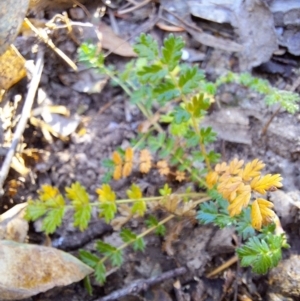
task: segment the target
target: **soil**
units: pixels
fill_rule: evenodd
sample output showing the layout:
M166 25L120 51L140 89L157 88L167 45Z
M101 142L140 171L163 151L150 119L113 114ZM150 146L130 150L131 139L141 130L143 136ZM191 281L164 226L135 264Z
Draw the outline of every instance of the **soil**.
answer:
M78 181L86 187L92 198L96 198L95 191L101 184L105 170L102 166L102 160L109 157L118 146L125 148L136 135L138 126L144 119L138 110L130 104L122 90L108 82L99 93L86 93L75 87L81 80L90 75L82 65L78 74L73 71L50 49L34 37L24 35L17 38L15 44L26 60L34 59L36 55L31 50L37 44L45 49L45 64L36 103L46 97L46 103L67 107L72 116L78 116L80 123L79 128L71 133L66 141L52 136L52 143L47 140L41 129L29 123L24 134L23 142L28 149L38 149L40 153L38 160L27 160L26 164L31 170L26 180L12 169L4 187L7 192L12 180L17 179L19 186L16 192L5 194L0 203L0 213L4 212L13 205L36 197L38 188L44 184L50 184L62 190L73 182ZM120 300L234 300L234 294L238 291L238 300L299 300L299 292L295 289L290 289L294 294L283 293L278 287L278 280L274 275L259 276L251 274L249 270L240 268L237 264L232 265L223 273L212 279L205 278L206 274L232 257L237 241L233 229L220 230L212 226L205 226L187 222L182 227L178 237L172 244L174 255L170 256L167 251L162 251L164 240L153 235L146 238L147 247L144 253L125 250L125 262L122 267L109 275L105 285L101 286L92 280L94 295L89 297L82 282L51 290L28 299L36 301L56 300L61 301L96 300L139 279L146 279L185 265L189 271L178 278L181 285L181 299L173 286L174 282L172 278L148 289L145 293L128 295ZM300 202L300 114L291 115L281 110L272 121L265 135L262 134L262 129L277 107L267 107L261 96L239 86L232 84L220 88L216 97L216 101L204 123L209 124L218 132L218 139L213 148L222 155L222 159L227 161L235 157L248 161L258 157L265 162L267 173L280 173L284 180L284 186L279 199L284 203L285 198L290 197L296 202ZM80 248L92 250L97 239L102 239L116 245L120 240L119 234L96 217L91 221L91 227L85 232L76 231L68 217L51 239L52 245L77 255ZM233 54L197 44L187 33L181 32L189 48L205 53L203 59L197 63L205 72L209 79L215 79L225 70L238 71L237 59ZM285 259L294 258L299 254L299 219L297 209L290 207L280 211L282 204L274 202L291 246L284 254ZM154 171L143 177L137 172L127 179L112 182L112 187L120 198L125 196L126 189L134 182L142 187L145 195L154 195L165 181L164 177L159 175ZM67 29L55 29L51 35L54 43L75 62L77 59L77 46ZM254 74L269 79L273 85L287 90L297 78L297 73L292 73L288 78L281 74L270 74L258 68ZM120 20L122 37L128 37L144 23L139 19L140 24L133 18L126 20ZM11 89L6 98L6 103L12 103L17 95L27 95L27 81L23 80ZM29 242L44 243L46 238L37 230L37 226L32 224L29 233ZM112 54L106 59L121 68L128 62L127 58ZM152 26L148 31L160 41L170 33ZM51 10L47 12L40 12L36 17L49 20L56 12ZM129 222L129 227L136 230L143 224L139 220ZM299 57L286 56L299 68ZM177 226L177 221L168 225L169 231ZM104 79L98 76L93 82L99 84ZM300 278L300 270L296 270L294 278ZM81 16L81 8L76 8L78 15ZM109 19L105 16L104 21L109 24ZM87 37L81 36L80 43ZM79 21L86 22L86 16ZM17 110L23 106L21 101Z

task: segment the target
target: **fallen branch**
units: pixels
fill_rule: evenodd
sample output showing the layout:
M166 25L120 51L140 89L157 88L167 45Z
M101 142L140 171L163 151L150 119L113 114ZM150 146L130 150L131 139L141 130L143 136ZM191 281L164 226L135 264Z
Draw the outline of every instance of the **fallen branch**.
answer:
M93 300L96 301L110 301L117 300L122 297L132 294L136 294L149 289L149 287L162 282L168 279L182 275L186 273L188 268L182 267L175 269L161 274L161 275L148 279L144 279L135 281L126 287L122 289L116 291L106 296L99 299Z
M36 65L31 82L29 88L27 96L25 100L20 119L17 125L13 138L11 145L6 155L0 171L0 196L4 194L3 186L8 174L11 163L14 156L15 152L25 128L31 113L31 109L33 104L37 89L39 85L44 63L44 50L40 49L37 56Z

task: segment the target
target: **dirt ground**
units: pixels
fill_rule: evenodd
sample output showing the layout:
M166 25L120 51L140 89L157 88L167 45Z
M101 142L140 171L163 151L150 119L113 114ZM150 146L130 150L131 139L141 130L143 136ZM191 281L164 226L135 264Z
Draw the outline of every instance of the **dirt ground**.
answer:
M20 35L14 43L26 60L35 59L36 55L32 50L36 44L45 49L45 65L40 84L35 109L39 102L67 107L75 121L80 120L79 126L65 141L54 136L50 143L40 128L28 123L22 143L26 143L26 148L40 150L39 159L26 162L31 171L26 179L12 169L4 187L8 191L12 180L18 179L19 187L15 193L6 193L0 203L0 213L4 212L13 205L35 197L40 186L44 184L50 184L62 190L76 180L86 187L92 198L96 198L95 189L100 186L105 170L102 166L102 160L109 157L118 146L125 148L136 135L138 126L144 119L140 112L130 103L120 88L105 82L104 78L91 72L81 65L78 73L73 71L51 50L33 36ZM187 268L187 272L179 277L181 296L173 287L175 279L171 278L148 289L145 293L129 295L119 300L125 301L146 300L158 301L173 300L206 300L300 300L300 294L283 295L273 275L257 276L235 264L212 279L206 278L206 274L232 257L236 246L236 235L232 229L220 230L212 226L186 223L182 228L177 240L173 242L173 257L162 251L163 239L151 235L146 238L147 247L144 253L125 250L125 262L122 267L109 275L105 285L101 286L92 280L94 295L88 296L82 282L51 290L28 299L38 301L55 300L59 301L96 300L139 279L146 279L183 266ZM267 107L261 96L235 84L230 84L220 88L216 96L216 101L203 123L213 127L219 136L213 147L227 161L235 157L248 161L259 157L266 165L266 173L280 173L283 178L283 189L270 197L274 199L275 209L280 217L291 248L283 252L286 260L299 254L299 215L297 209L286 205L285 198L291 198L296 202L300 202L300 114L291 115L281 110L273 120L264 136L261 131L278 107ZM63 250L69 251L76 256L81 248L92 250L98 238L116 245L120 240L120 235L95 217L86 233L82 233L72 227L72 221L67 218L59 229L51 238L52 245ZM239 71L238 58L233 53L203 45L195 41L187 31L174 33L183 37L188 48L203 56L194 63L202 68L209 79L214 80L226 70ZM299 57L287 53L284 57L287 63L282 65L283 71L267 73L264 67L255 68L252 74L268 79L273 85L282 89L289 89L298 78ZM136 172L127 179L112 182L112 186L120 198L124 197L126 190L133 182L142 187L145 195L154 195L166 179L153 171L145 177ZM87 40L92 34L87 30L80 37L74 28L76 40L65 27L51 31L51 38L56 45L76 63L78 43ZM124 40L144 26L143 16L149 12L140 11L123 19L117 19L120 35ZM27 78L10 89L5 104L13 103L17 94L25 95L27 91ZM146 29L160 42L171 32L153 25ZM46 238L31 224L29 234L29 242L43 244ZM86 22L87 18L80 7L68 11L71 21ZM111 53L106 59L121 69L129 59ZM58 12L52 9L32 16L41 19L50 19ZM128 224L133 229L138 229L142 221L136 220ZM300 281L300 269L294 269L294 279ZM103 17L105 24L111 24L108 14ZM172 230L176 225L176 221L166 226ZM91 92L86 93L83 87L88 85ZM86 7L91 13L95 7L91 5ZM184 182L185 187L193 184ZM99 91L94 93L93 88Z

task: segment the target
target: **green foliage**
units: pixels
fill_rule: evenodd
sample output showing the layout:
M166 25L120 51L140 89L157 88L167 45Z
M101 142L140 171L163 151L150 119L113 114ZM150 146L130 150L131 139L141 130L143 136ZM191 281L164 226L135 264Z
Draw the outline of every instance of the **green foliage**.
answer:
M46 234L51 234L55 232L56 228L60 226L61 224L65 213L65 209L63 207L61 208L54 208L51 210L47 212L46 216L43 221L42 228L43 232L44 230Z
M114 192L108 184L103 184L101 189L99 189L95 192L97 192L99 196L98 198L100 203L99 207L101 211L100 212L100 216L104 217L106 222L108 223L114 218L117 211L117 207L115 202L116 198L116 196Z
M79 256L82 261L88 265L93 268L95 268L99 260L99 258L95 255L88 251L82 249L80 250L79 251Z
M151 61L157 58L159 53L158 50L158 45L156 41L149 35L147 35L143 33L137 38L136 43L134 46L134 50L139 56L140 57L145 58L150 61Z
M274 226L264 227L259 234L252 226L249 207L245 209L238 215L231 218L228 209L228 202L214 189L209 190L205 177L212 169L212 165L218 162L220 156L209 145L216 140L216 134L211 127L204 127L201 123L208 111L218 87L223 84L235 82L266 96L265 100L268 105L279 103L289 112L295 112L297 108L298 94L273 88L267 81L256 78L246 73L240 74L229 73L213 82L207 81L202 70L195 66L181 63L182 52L184 45L182 38L171 34L164 40L161 49L150 35L143 34L135 41L134 50L139 57L129 62L123 71L116 70L114 66L105 65L104 55L99 50L97 46L87 43L82 44L78 53L80 61L109 77L113 85L119 85L127 95L131 102L137 106L148 120L149 126L147 133L141 133L132 149L146 149L151 151L151 157L157 158L166 165L165 171L160 171L160 175L182 176L193 182L197 188L201 188L202 192L194 192L188 189L183 193L174 193L167 183L159 190L160 197L143 197L140 187L133 183L126 192L128 199L119 200L109 184L117 167L122 169L129 160L132 165L134 158L126 159L126 152L119 147L116 162L110 159L103 160L102 164L107 170L101 187L97 190L98 200L93 203L84 186L77 182L66 188L66 199L55 187L43 186L37 199L28 201L26 216L28 220L43 219L42 228L48 234L53 233L61 224L66 211L74 210L74 225L83 231L88 227L93 206L108 224L124 209L129 219L138 215L143 218L147 229L138 235L127 228L122 228L120 235L123 241L122 246L116 247L99 240L93 252L80 250L79 255L82 261L94 269L96 280L102 285L106 279L106 262L110 260L110 266L119 267L123 261L123 248L130 246L136 251L145 251L144 235L152 232L163 237L166 232L165 223L173 217L185 216L181 206L189 206L190 203L201 204L196 217L203 224L213 224L223 228L229 226L234 227L244 243L237 251L242 266L251 266L255 273L264 273L277 264L281 258L281 249L287 246L285 237L276 235ZM160 214L169 212L169 215L160 221L153 214L158 207ZM90 281L86 278L86 285L91 292ZM202 202L204 196L209 196L210 201ZM147 205L152 201L156 202L154 206ZM150 161L149 166L156 165ZM189 210L194 210L194 205Z
M251 237L255 235L255 229L253 228L251 223L250 208L246 208L241 214L240 218L237 220L236 221L236 229L239 234L242 238L242 239L246 240ZM275 230L271 231L274 232L274 231Z
M228 209L227 211L228 203L224 198L223 200L222 196L216 191L212 189L209 193L209 194L213 201L211 201L200 204L200 210L198 211L197 218L200 222L200 223L207 224L213 223L221 228L234 225L235 223L235 219L229 216Z
M196 67L188 68L184 69L180 75L178 83L179 88L180 88L182 93L184 94L188 94L193 92L198 87L199 83L199 82L204 80L204 74L195 66Z
M146 203L142 198L142 193L140 189L137 185L133 184L132 184L131 188L126 191L127 194L130 199L134 199L135 201L132 207L132 213L135 214L142 216L145 214L147 207L146 208Z
M87 65L94 68L102 68L103 66L104 61L104 57L102 53L100 52L99 51L97 46L89 43L83 43L79 49L78 52L78 57L80 62L84 62Z
M38 219L43 216L45 216L42 223L42 229L45 233L50 234L54 233L57 227L61 225L65 212L65 202L63 196L59 193L57 189L50 186L45 185L39 192L40 199L36 200L29 200L25 217L29 220L33 220L34 221Z
M182 39L177 37L177 38L172 34L170 34L164 41L164 45L162 49L162 57L161 62L167 66L169 71L173 71L179 64L182 54L182 50L184 47L184 43Z
M122 251L119 249L107 243L101 242L103 241L98 241L97 244L96 248L98 252L99 252L110 259L112 266L116 266L118 267L122 264L123 260Z
M171 194L172 192L172 190L167 183L166 183L163 188L159 189L159 192L161 196L166 196Z
M164 146L164 142L166 138L166 134L164 133L160 133L157 137L151 136L150 135L147 142L149 146L149 147L152 152L155 152Z
M204 98L204 94L200 94L192 97L191 102L187 104L187 111L191 114L196 118L198 118L203 117L206 113L210 106L210 104L209 100Z
M99 261L95 267L95 275L96 281L100 283L100 284L104 284L106 280L106 269L105 265L101 262Z
M141 237L139 237L130 230L126 228L123 228L121 231L120 235L122 239L125 243L132 243L133 249L136 251L144 251L145 247L145 242L143 238Z
M144 66L142 70L138 71L137 75L139 76L141 83L154 82L160 80L166 76L167 72L162 66L157 64L154 64L149 66Z
M38 200L30 200L29 199L25 217L26 217L27 220L30 220L35 221L44 215L47 211L47 206L45 203L41 202Z
M66 188L67 197L71 200L74 207L75 212L74 217L74 226L78 226L81 231L82 231L88 227L88 223L90 219L91 215L91 212L92 208L90 204L89 196L86 190L79 182L74 182L71 186Z
M261 239L258 237L252 237L241 247L237 249L237 253L241 261L241 265L244 267L251 266L253 271L258 274L265 274L271 268L277 266L282 257L282 248L286 247L285 242L284 236L280 235L274 235L270 233L265 239Z
M160 224L156 217L151 215L151 216L148 217L145 222L148 228L156 227L155 234L160 236L164 236L166 232L166 229L164 225Z
M279 104L288 112L292 114L296 113L299 109L299 105L297 104L300 100L299 95L296 93L290 91L282 90L272 87L268 81L251 76L249 73L235 74L229 71L225 76L221 77L217 80L217 86L228 83L234 82L249 88L257 92L266 96L265 101L267 105Z

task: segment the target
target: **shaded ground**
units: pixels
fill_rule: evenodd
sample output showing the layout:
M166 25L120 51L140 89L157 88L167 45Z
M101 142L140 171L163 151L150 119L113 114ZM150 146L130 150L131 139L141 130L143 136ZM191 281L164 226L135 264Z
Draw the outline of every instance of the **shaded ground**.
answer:
M136 108L129 104L127 98L118 87L107 84L100 93L87 94L73 85L90 75L82 72L75 73L61 61L51 49L46 48L45 57L45 66L41 82L38 100L46 99L45 103L66 106L72 115L77 114L81 120L80 128L71 134L70 139L63 141L55 137L50 144L40 129L29 124L23 137L28 148L37 148L42 150L42 160L27 165L31 168L30 176L24 181L19 175L12 171L6 183L8 188L11 179L18 179L22 185L14 196L6 194L1 206L1 213L14 204L36 196L36 192L42 184L50 184L61 189L77 180L85 186L90 194L95 198L95 189L100 186L104 171L100 160L109 157L118 145L125 148L137 132L137 128L143 117ZM258 277L234 265L229 268L227 274L221 274L214 279L207 279L204 275L232 257L237 242L234 232L229 229L221 231L211 226L202 226L187 222L182 228L177 239L173 244L173 256L162 250L163 240L151 235L146 238L147 246L145 253L134 253L129 249L125 251L126 260L121 268L109 276L103 288L93 281L94 296L88 296L81 283L50 291L31 298L30 300L95 300L104 295L128 285L137 279L145 279L182 266L188 266L188 272L179 277L182 288L182 299L177 295L173 288L174 280L170 279L148 290L143 296L127 296L121 300L232 300L238 284L239 300L267 300L266 292L273 289L267 277ZM221 88L216 97L217 102L213 107L204 123L212 125L218 133L219 138L215 145L216 151L220 152L224 161L237 157L246 161L255 158L263 160L267 167L266 172L282 174L284 180L284 189L280 196L284 202L287 193L296 201L300 201L300 141L299 112L293 116L282 111L274 118L265 135L261 134L262 129L276 108L265 106L262 97L237 85L230 85ZM117 244L120 238L117 232L113 232L96 218L92 222L90 232L83 235L72 227L71 221L67 219L62 227L52 237L53 246L67 250L76 255L79 248L93 249L95 239L101 238L108 242ZM204 56L196 63L205 70L208 78L215 79L225 70L239 71L237 57L231 53L201 45L193 40L187 32L180 32L188 47ZM120 198L125 196L126 189L133 182L143 187L145 195L153 195L161 186L165 179L154 171L143 177L138 173L127 179L111 183ZM284 255L285 258L299 253L298 232L299 225L298 214L292 207L293 212L288 216L284 210L280 211L280 201L277 213L283 217L283 225L288 234L291 247ZM58 29L52 35L54 43L76 62L77 45L65 29ZM287 78L282 74L265 73L263 69L257 69L256 74L266 77L276 86L287 90L297 78L296 72ZM27 61L35 57L31 50L37 41L34 37L20 36L15 43ZM117 20L122 36L127 37L144 23L140 14L136 23L133 17ZM16 94L26 94L26 80L12 88L7 98L7 102L12 102ZM161 42L169 32L150 26L148 31ZM284 71L292 65L296 70L299 66L299 58L286 54L285 58L288 62ZM44 237L35 231L33 225L29 235L29 241L43 243ZM107 59L121 68L127 60L113 54ZM128 223L132 229L139 229L142 223L138 220ZM51 11L43 16L49 20L55 12ZM167 226L172 230L178 221ZM81 37L82 41L87 38L88 34ZM66 240L63 244L60 240L61 236ZM77 7L78 15L83 12ZM108 16L103 19L109 24ZM247 295L249 299L242 298Z

